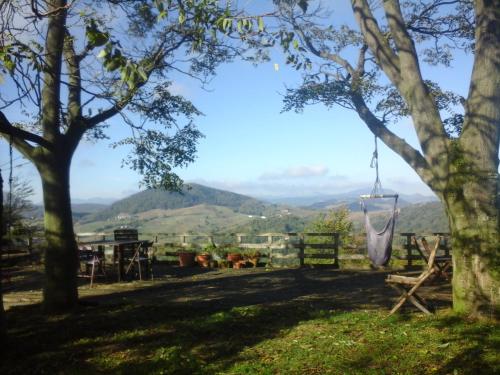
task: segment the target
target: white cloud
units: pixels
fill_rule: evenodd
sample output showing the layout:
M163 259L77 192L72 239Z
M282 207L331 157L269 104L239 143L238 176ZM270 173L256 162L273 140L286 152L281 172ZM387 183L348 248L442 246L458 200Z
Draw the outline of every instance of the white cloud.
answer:
M219 180L209 180L199 179L187 181L197 183L211 187L257 197L268 197L313 196L346 192L369 186L368 182L357 181L341 176L329 176L309 181L305 181L295 180L291 182L283 180L279 181L265 181L259 180L255 181Z
M290 167L282 171L266 172L261 175L258 179L263 181L270 180L297 179L311 177L322 177L327 175L329 171L328 167L324 165L311 165L307 166L300 166Z
M178 81L174 81L169 85L168 90L172 95L177 95L187 97L191 95L192 93L190 89L187 85L183 83Z

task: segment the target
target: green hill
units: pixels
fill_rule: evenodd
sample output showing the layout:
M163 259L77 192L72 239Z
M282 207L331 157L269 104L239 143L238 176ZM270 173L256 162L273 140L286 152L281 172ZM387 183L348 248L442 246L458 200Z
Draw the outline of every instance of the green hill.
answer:
M448 221L441 202L432 202L428 203L422 203L409 205L401 208L399 215L396 222L395 233L407 232L423 233L444 232L449 232ZM382 229L386 222L389 216L388 211L384 212L374 212L370 214L370 219L373 226L377 229ZM356 228L362 228L363 224L363 216L361 212L355 212L351 217L356 224Z
M201 204L224 207L232 210L237 213L253 215L263 215L269 206L268 206L254 198L222 190L211 188L196 184L189 184L184 187L181 193L175 192L170 192L159 189L149 189L135 194L114 203L107 208L98 212L88 215L81 219L82 224L97 221L109 220L124 215L132 215L156 209L167 210L173 210L182 208L193 207Z
M228 233L233 232L256 233L302 231L312 219L319 215L319 210L286 207L264 203L256 199L242 195L195 184L191 184L180 193L174 193L161 190L146 190L116 202L106 208L90 213L78 212L75 216L75 231L80 232L102 231L109 232L121 226L137 227L142 233ZM408 204L401 209L396 228L396 233L403 232L448 232L447 220L440 202ZM370 217L373 225L377 228L381 228L387 219L387 211L371 211ZM359 207L352 208L351 219L355 224L356 231L363 231L363 215ZM90 208L95 209L103 208L96 206Z

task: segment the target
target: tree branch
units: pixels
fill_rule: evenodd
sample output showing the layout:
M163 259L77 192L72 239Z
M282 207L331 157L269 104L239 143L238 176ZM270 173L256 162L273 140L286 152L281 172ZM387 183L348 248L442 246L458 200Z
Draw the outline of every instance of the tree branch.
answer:
M72 36L69 33L67 29L64 46L64 56L69 75L68 82L68 112L69 118L68 123L71 127L72 122L81 117L81 78L79 62L76 55Z
M68 118L67 120L68 128L65 135L69 144L73 150L76 148L83 135L87 129L83 120L82 114L81 95L81 90L82 86L80 68L80 61L74 49L74 41L67 29L64 45L64 55L69 77L68 80Z
M498 174L498 158L500 138L500 49L499 45L500 35L500 0L487 1L479 0L475 2L476 18L476 48L471 82L465 108L465 120L460 141L467 149L467 153L471 155L477 166L476 172L488 170Z
M310 52L319 57L337 63L349 72L349 74L354 75L354 70L347 60L343 59L342 57L337 54L333 54L326 51L321 51L316 48L309 37L304 33L300 26L293 22L294 29Z
M426 85L422 77L416 50L413 41L406 28L405 23L398 0L385 0L383 3L391 33L397 49L399 58L402 81L396 86L408 105L422 149L427 158L432 161L432 165L438 164L447 163L447 157L448 139L445 132L437 106Z
M92 117L85 120L85 122L88 128L92 128L98 124L107 120L117 114L126 107L134 96L138 89L145 85L148 81L150 76L157 68L161 66L160 62L170 53L176 50L184 43L188 36L183 36L178 42L171 47L165 50L164 47L165 41L161 43L156 51L153 55L153 58L150 66L144 69L147 77L147 79L138 83L136 87L132 90L131 90L120 100L111 107Z
M42 91L42 123L44 138L51 142L55 140L60 134L60 111L61 107L60 100L60 79L65 32L65 25L67 14L65 0L59 0L50 2L49 10L50 14L47 27L46 48L46 60L44 70L44 87Z
M365 42L376 59L379 65L387 75L390 80L397 86L401 79L401 74L399 58L392 50L387 39L383 34L379 27L377 22L371 11L370 7L367 0L352 0L352 8L357 22L365 39Z
M435 184L435 180L428 163L421 153L416 150L403 139L399 137L388 129L381 120L378 119L371 111L360 94L355 92L351 93L351 99L360 117L365 123L371 132L379 138L390 148L404 159L416 172L422 179L426 183L431 187Z
M12 142L18 151L22 153L28 159L32 160L33 154L35 147L29 144L28 141L38 144L40 146L50 149L52 148L52 144L41 137L37 135L16 127L12 125L5 115L1 110L0 112L0 134L9 142L12 136Z

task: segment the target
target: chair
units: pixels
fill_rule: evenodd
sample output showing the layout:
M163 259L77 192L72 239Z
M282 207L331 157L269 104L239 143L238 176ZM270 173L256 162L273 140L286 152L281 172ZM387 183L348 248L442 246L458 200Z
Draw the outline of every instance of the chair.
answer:
M443 256L438 256L436 251L436 254L433 265L435 272L432 276L432 281L437 279L442 278L447 281L450 281L449 271L452 265L451 261L451 257ZM421 238L421 244L416 241L418 247L418 251L426 262L428 262L431 252L428 243L425 238ZM438 234L436 246L438 246L439 251L439 245L444 237Z
M90 278L90 288L92 288L95 276L102 276L106 277L105 268L105 261L103 249L101 246L97 246L97 250L85 246L80 249L79 250L80 271L79 274L80 277ZM85 269L82 270L82 264L85 264Z
M93 285L94 277L98 275L106 277L105 266L105 262L104 251L102 247L99 245L97 251L94 251L91 259L87 261L87 266L91 266L90 279L90 289Z
M142 280L142 269L144 264L144 269L146 272L146 274L151 274L153 277L150 267L151 264L148 252L148 249L152 246L153 242L151 241L140 241L134 248L133 254L127 254L127 251L124 252L124 257L129 260L129 264L125 272L126 276L137 264L138 270L138 275L140 280Z
M435 264L436 253L439 246L439 238L429 255L426 269L417 277L398 275L387 275L386 283L401 293L401 296L388 315L394 314L406 301L410 302L423 312L427 314L431 314L431 308L427 302L422 297L417 294L417 291L422 284L435 274L437 270ZM428 246L426 240L422 239L424 243L424 247Z

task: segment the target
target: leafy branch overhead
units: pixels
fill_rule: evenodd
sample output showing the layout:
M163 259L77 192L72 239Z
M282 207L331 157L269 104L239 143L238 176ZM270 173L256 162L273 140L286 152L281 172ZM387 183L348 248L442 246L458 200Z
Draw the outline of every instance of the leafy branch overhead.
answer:
M74 150L82 138L98 140L106 137L105 130L115 116L120 115L131 130L131 136L115 145L124 144L132 146L127 162L144 175L146 185L151 186L161 183L166 187L178 189L181 182L173 170L193 160L197 142L202 135L194 125L194 118L201 114L190 101L172 91L172 83L180 80L183 76L205 84L215 72L217 66L241 54L243 49L233 41L261 33L265 30L263 17L238 14L231 4L213 0L119 2L112 0L100 2L75 2L57 1L52 4L33 0L15 2L4 2L0 5L3 16L0 22L2 37L0 45L0 78L14 90L3 90L0 94L0 110L5 121L0 121L0 133L6 137L15 136L15 145L24 156L36 162L38 153L35 148L53 148L55 141L65 139L68 146ZM157 147L141 148L147 136L154 136ZM39 30L46 28L54 38L45 40ZM9 113L22 113L21 118L9 119ZM161 159L162 163L150 163L151 159ZM29 132L20 132L16 123Z
M287 56L287 63L303 72L303 82L300 87L287 89L284 101L284 111L294 110L301 111L309 104L322 103L330 107L336 105L346 108L356 110L353 96L359 95L384 125L411 115L407 103L393 83L381 78L382 69L377 57L367 48L362 31L341 22L333 24L317 21L331 14L320 8L309 11L296 0L275 0L280 8L278 20L278 30L267 34L263 44L269 39L280 45ZM424 61L433 65L441 64L449 66L453 49L474 50L472 6L470 2L453 2L449 7L455 6L456 13L438 12L447 5L438 1L424 2L415 2L409 1L404 3L406 25L410 34L418 44ZM458 137L461 131L464 109L462 105L465 99L450 91L442 90L436 82L426 80L425 84L435 103L437 108L444 115L445 130L449 137ZM391 48L394 49L391 32L387 26L382 25L382 31Z

